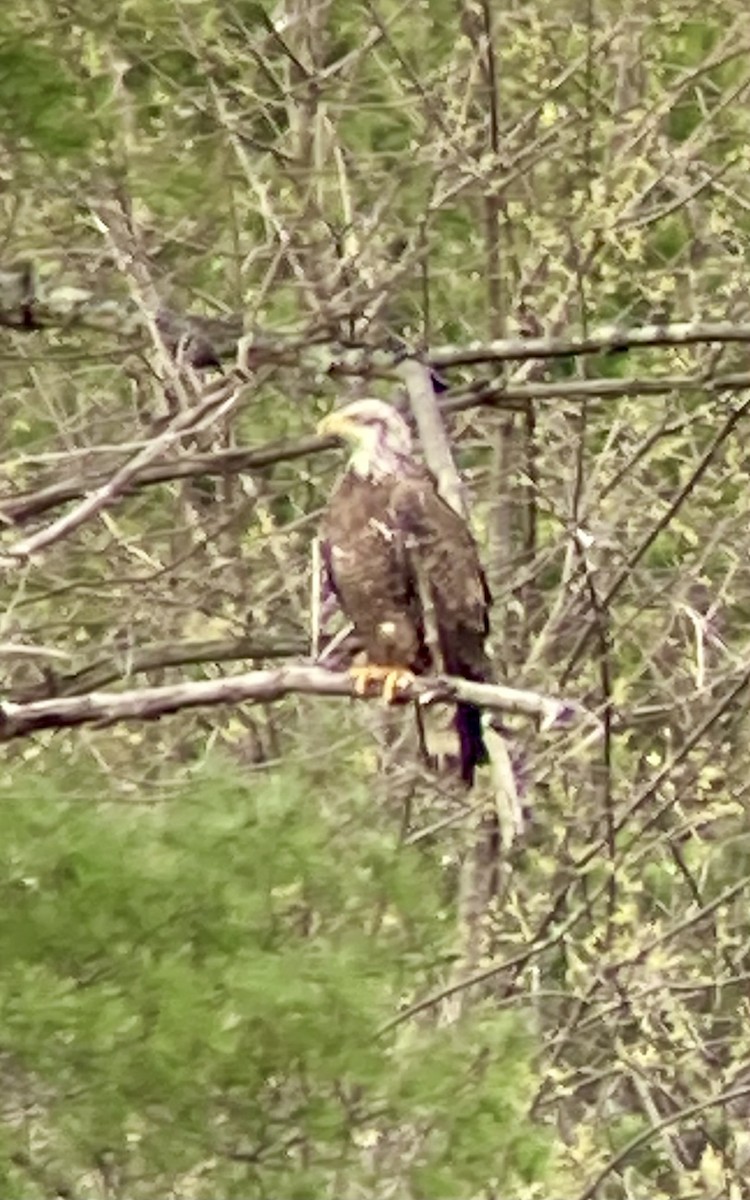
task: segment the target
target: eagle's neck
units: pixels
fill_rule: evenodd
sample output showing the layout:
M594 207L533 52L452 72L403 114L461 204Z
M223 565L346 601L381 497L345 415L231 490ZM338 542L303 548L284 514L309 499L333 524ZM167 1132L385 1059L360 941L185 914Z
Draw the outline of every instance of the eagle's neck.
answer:
M359 479L371 479L375 480L386 479L390 475L398 475L398 464L395 458L387 457L380 455L372 455L368 446L358 446L353 455L349 459L349 470Z
M349 457L349 470L360 479L386 480L391 475L407 475L413 472L415 463L406 446L396 445L389 439L378 435L378 431L373 430L370 437L362 438Z
M409 456L381 445L375 452L368 446L361 445L356 448L349 460L348 467L357 478L380 481L390 476L398 477L411 473L414 469L414 460Z

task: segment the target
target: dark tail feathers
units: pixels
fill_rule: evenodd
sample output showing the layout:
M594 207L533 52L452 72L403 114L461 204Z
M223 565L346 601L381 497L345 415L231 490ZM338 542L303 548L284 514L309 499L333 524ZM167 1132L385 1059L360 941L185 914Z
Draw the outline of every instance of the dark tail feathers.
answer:
M458 733L460 745L460 777L467 786L472 786L476 767L488 763L488 755L482 732L481 709L474 705L459 702L456 706L455 726Z

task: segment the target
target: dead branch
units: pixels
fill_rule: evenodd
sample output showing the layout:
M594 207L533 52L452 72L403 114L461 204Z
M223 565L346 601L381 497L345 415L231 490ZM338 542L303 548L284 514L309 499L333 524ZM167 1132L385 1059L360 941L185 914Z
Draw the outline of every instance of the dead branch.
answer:
M124 464L107 480L88 494L76 508L33 535L10 546L0 556L0 564L6 567L15 566L65 537L113 503L140 471L170 447L187 429L194 431L201 428L205 422L218 419L234 407L241 391L235 380L227 380L210 390L199 405L177 414L166 429Z
M529 400L548 400L572 398L611 399L627 396L668 395L678 392L703 391L711 395L737 392L750 389L750 372L736 372L708 379L695 375L673 375L647 379L611 379L605 378L513 385L507 385L501 380L479 381L440 399L440 412L458 412L484 406L509 409L523 408ZM335 447L332 440L309 436L292 442L267 444L256 448L240 447L146 465L120 489L120 495L128 495L142 488L202 475L215 476L260 470L276 464L315 455ZM0 524L20 525L61 505L80 498L107 483L108 474L99 472L94 475L70 477L31 491L21 492L0 501Z
M383 360L383 346L337 342L333 327L284 334L261 330L243 336L241 316L210 317L160 308L156 322L166 345L174 353L181 346L186 360L195 366L211 366L220 356L235 356L240 344L250 352L255 366L262 362L289 361L292 354L299 363L314 346L315 367L321 368L321 356L330 355L329 371L341 364L348 373L371 374L374 356ZM627 327L608 325L579 336L519 337L472 343L464 347L448 345L428 351L428 360L435 367L463 366L482 363L566 357L642 347L677 346L716 343L750 343L750 324L694 321ZM39 278L30 262L0 269L0 325L22 332L56 328L79 328L128 336L144 333L144 317L138 306L125 299L103 298L82 281L67 283ZM392 365L393 355L385 355Z
M412 413L416 424L425 461L436 479L439 493L458 515L466 518L467 514L463 486L452 456L450 443L440 413L440 408L433 387L429 371L425 366L413 359L406 359L398 366L398 372L404 380Z
M56 675L45 669L45 682L10 690L6 697L18 705L53 697L67 697L80 695L105 687L114 682L128 680L138 675L167 668L206 663L220 663L240 660L255 661L304 657L309 651L308 639L302 633L274 636L252 635L240 638L151 644L140 647L117 649L74 672ZM34 655L69 660L70 656L61 651L44 647L12 646L0 642L0 659Z
M697 322L654 324L637 327L610 325L593 330L585 335L501 339L487 343L477 342L463 348L451 346L433 348L429 352L429 362L436 367L462 366L490 362L518 361L590 355L605 352L624 351L638 347L683 346L714 343L721 344L750 342L750 325L727 322Z
M115 693L91 692L79 697L52 698L26 704L0 703L0 741L6 741L46 729L57 729L88 724L106 725L125 720L150 721L185 709L223 704L249 704L274 702L293 694L358 699L352 677L347 673L334 673L317 666L292 665L268 670L261 670L215 680L191 681ZM574 719L595 720L581 706L535 692L498 685L479 684L452 677L414 679L400 694L403 701L418 700L422 703L466 701L486 708L536 719L546 728Z

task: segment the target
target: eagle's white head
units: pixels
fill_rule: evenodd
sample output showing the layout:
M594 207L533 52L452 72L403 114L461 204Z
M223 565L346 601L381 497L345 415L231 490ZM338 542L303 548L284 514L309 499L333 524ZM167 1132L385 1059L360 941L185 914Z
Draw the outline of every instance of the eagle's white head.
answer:
M392 405L377 399L363 399L351 403L328 414L319 424L317 429L318 435L334 437L352 447L348 467L365 479L399 473L412 459L412 437L407 423Z

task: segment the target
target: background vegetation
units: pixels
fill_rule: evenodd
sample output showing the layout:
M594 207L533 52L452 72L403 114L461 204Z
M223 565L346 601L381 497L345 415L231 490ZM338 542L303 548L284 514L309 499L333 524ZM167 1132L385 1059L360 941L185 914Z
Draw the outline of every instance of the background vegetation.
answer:
M310 543L338 462L309 438L319 416L343 395L402 396L385 352L396 337L438 359L448 385L448 422L495 597L492 640L499 680L582 701L602 719L600 737L509 720L507 738L524 791L525 828L502 853L488 835L486 780L468 800L424 773L406 744L410 717L311 696L19 738L3 745L0 940L1 1191L23 1197L571 1197L741 1197L748 1194L748 1005L750 518L747 487L750 16L745 4L488 0L284 0L274 9L244 0L80 0L75 4L32 0L0 14L0 210L2 670L4 699L15 702L211 677L309 655ZM592 340L592 354L497 355L497 339L586 337L613 321L622 334ZM104 484L108 501L66 530L52 524ZM656 326L639 344L625 329ZM240 328L242 376L232 376ZM143 453L117 488L115 473Z

